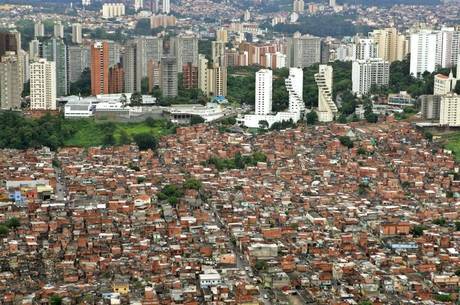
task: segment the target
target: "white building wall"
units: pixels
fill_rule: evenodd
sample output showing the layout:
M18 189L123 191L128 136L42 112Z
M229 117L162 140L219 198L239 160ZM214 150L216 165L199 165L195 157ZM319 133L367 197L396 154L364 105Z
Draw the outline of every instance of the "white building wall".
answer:
M255 110L255 115L265 115L271 113L272 109L272 70L268 69L260 69L256 74Z

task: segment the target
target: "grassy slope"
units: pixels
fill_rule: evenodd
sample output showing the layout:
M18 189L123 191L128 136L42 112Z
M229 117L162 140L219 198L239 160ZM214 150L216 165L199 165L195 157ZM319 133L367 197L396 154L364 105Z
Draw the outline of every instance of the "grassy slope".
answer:
M460 162L460 132L457 131L444 136L443 137L446 142L446 146L445 144L446 149L451 150L455 156L457 162Z

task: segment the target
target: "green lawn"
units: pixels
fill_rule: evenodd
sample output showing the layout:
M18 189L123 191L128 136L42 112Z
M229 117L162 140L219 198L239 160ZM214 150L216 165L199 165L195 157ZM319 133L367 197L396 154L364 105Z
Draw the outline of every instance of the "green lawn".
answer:
M91 119L86 119L82 120L66 120L64 125L77 131L69 138L65 142L65 146L73 146L84 147L99 146L104 144L104 140L107 135L108 134L112 133L117 143L123 130L128 134L131 139L134 135L144 133L153 133L154 136L158 138L161 136L173 133L175 129L173 125L164 120L155 120L154 124L149 125L145 122L135 123L123 123L103 121L98 121Z
M445 148L452 151L456 158L457 162L460 162L460 132L458 131L456 132L450 133L446 135L441 136L445 142Z

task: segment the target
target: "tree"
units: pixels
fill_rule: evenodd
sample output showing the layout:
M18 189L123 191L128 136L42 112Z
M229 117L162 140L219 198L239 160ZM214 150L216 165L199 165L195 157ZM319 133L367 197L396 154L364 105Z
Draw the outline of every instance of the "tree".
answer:
M144 122L145 122L146 125L153 128L154 126L155 128L156 121L151 117L147 117Z
M415 226L411 228L410 232L414 237L418 237L423 235L423 233L426 228L422 225L415 225Z
M130 106L141 106L143 102L143 99L141 93L137 92L135 92L131 95L130 100Z
M9 219L5 222L5 224L6 226L11 229L15 229L19 227L20 226L20 222L17 218L13 217Z
M259 271L264 270L266 270L268 266L266 261L258 260L257 260L255 264L255 269Z
M183 187L185 189L189 189L200 190L202 186L202 182L198 180L193 178L189 178L184 182Z
M121 145L126 145L131 143L131 139L129 135L126 130L122 129L120 132L119 143Z
M344 146L350 149L351 147L352 149L354 145L353 142L350 137L346 136L340 136L339 139L340 143Z
M115 138L112 132L111 132L104 135L103 142L104 146L112 146L116 144Z
M62 297L61 297L57 295L54 295L50 297L49 302L50 305L61 305L62 303Z
M158 100L162 97L162 93L161 89L157 86L156 86L152 89L152 93L151 93L153 97L157 98Z
M86 68L81 74L79 79L75 82L70 83L69 90L69 94L74 95L78 95L87 96L91 95L91 73L89 68Z
M141 84L141 93L144 94L149 94L149 81L148 77L144 77L143 79L142 77Z
M157 140L152 134L148 133L142 133L134 135L134 140L141 151L142 150L149 150L147 149L155 150L157 147Z
M306 114L306 121L308 125L315 125L318 121L318 116L316 112L317 111L310 111L310 112Z
M260 120L258 123L260 129L266 129L270 126L269 125L268 121L264 120Z
M5 237L9 232L9 231L8 227L2 224L0 224L0 237Z
M190 119L190 124L192 125L201 124L205 122L205 121L202 117L197 115L193 115Z

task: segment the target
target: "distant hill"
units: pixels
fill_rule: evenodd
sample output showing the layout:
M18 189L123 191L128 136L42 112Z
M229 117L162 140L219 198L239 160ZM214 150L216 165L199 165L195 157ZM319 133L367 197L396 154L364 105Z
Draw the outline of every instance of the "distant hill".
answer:
M390 6L398 4L415 5L436 5L441 3L441 1L439 0L338 0L337 3L358 4L372 6Z

